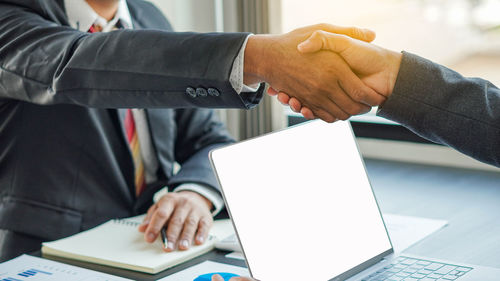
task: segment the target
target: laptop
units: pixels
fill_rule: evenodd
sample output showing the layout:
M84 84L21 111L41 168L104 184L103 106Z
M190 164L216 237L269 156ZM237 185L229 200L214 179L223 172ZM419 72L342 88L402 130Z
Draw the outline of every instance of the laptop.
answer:
M253 278L263 281L290 281L361 280L411 280L430 281L443 280L476 281L499 280L500 270L491 268L407 255L399 256L395 254L374 194L372 189L349 122L341 121L330 124L320 121L312 121L291 128L213 150L210 154L211 161L222 189L222 193L250 272Z

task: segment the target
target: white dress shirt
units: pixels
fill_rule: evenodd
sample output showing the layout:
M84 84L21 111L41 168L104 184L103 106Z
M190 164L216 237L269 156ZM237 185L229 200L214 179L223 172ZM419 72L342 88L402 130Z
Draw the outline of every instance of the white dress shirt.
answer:
M128 29L133 29L133 24L127 4L125 0L119 0L118 8L114 18L108 21L97 14L85 0L65 0L64 2L69 22L72 27L82 32L86 32L95 24L102 27L102 32L112 31L115 27L119 20L123 28ZM132 109L134 120L136 124L140 147L140 151L144 162L146 183L151 183L157 180L156 173L159 166L157 157L153 147L148 125L146 115L143 109ZM248 40L248 36L242 46L234 62L230 76L230 82L235 91L239 94L242 92L256 91L257 85L250 86L244 85L243 80L244 52ZM212 214L215 215L221 210L224 204L221 195L211 188L197 183L186 183L176 187L175 192L184 191L193 191L200 194L212 202L213 206ZM154 195L154 202L156 202L164 195L168 192L167 186Z

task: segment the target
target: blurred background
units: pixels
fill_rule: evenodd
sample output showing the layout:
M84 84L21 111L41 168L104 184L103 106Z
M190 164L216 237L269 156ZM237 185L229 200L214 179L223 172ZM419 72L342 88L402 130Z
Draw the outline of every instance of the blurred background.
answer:
M256 33L283 33L302 26L325 22L345 26L356 26L370 28L378 34L374 44L398 51L403 50L417 54L449 67L466 76L483 78L489 80L496 85L500 85L500 16L500 0L353 0L347 1L331 0L152 0L168 17L177 31L214 32L227 32L244 31ZM359 145L364 157L372 158L481 169L498 170L475 161L448 148L425 141L399 125L375 116L375 110L369 114L353 117L351 123L358 139ZM233 110L221 110L220 115L235 137L240 140L276 130L305 121L301 116L294 113L271 98L267 98L258 108L249 111Z

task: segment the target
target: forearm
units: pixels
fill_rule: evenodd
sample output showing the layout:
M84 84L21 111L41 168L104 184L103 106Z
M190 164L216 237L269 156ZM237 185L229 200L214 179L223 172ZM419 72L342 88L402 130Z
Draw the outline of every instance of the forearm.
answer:
M212 34L180 33L146 30L133 31L129 30L117 31L105 34L89 34L56 24L19 8L19 12L12 13L0 23L0 42L9 42L0 48L0 55L2 59L0 81L3 89L0 98L21 100L41 104L68 103L94 107L196 107L253 107L258 101L237 95L229 81L229 76L232 64L247 34L243 33L225 34ZM216 88L221 94L217 96L198 97L194 98L185 93L188 87Z
M466 78L451 70L409 53L404 53L398 77L392 94L379 110L378 115L398 122L420 135L434 142L450 146L476 159L500 167L500 155L497 150L500 138L500 90L488 81L477 78Z

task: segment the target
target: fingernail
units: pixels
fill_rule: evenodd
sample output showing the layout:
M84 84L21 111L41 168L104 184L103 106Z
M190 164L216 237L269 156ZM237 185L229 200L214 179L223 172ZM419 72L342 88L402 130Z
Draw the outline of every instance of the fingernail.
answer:
M147 238L149 241L153 241L155 239L155 235L153 233L149 233L147 234Z
M197 240L201 243L205 242L204 241L204 237L201 235L197 237Z
M172 242L168 242L167 245L167 249L172 250L174 250L174 243Z
M180 244L182 247L187 249L189 246L189 242L186 240L181 240Z

